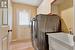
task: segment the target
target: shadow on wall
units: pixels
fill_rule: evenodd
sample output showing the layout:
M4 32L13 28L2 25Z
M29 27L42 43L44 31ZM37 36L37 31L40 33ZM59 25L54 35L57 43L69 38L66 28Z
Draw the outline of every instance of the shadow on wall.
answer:
M62 31L65 32L67 32L72 31L73 21L73 0L67 0L69 1L65 0L63 4L62 2L59 6L59 7L61 14L60 13L61 19L61 26L62 24L61 28L62 26ZM70 30L70 28L71 28L71 29Z
M61 28L62 32L69 32L68 28L64 20L61 18Z
M63 11L73 7L73 0L67 0L69 1L65 0L63 3L59 4L61 12L62 11Z
M61 1L61 0L60 1L61 2L57 4L57 2L54 3L56 4L52 4L52 13L59 15L61 19L61 28L63 32L65 32L74 31L72 30L73 28L73 0L65 0ZM59 1L59 0L56 0L58 1Z

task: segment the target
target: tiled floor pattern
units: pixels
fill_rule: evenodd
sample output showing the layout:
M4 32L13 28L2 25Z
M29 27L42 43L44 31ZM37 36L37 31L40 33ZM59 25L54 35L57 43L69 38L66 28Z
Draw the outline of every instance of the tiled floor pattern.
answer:
M32 43L30 42L12 42L10 45L10 50L34 50L33 46L32 48Z

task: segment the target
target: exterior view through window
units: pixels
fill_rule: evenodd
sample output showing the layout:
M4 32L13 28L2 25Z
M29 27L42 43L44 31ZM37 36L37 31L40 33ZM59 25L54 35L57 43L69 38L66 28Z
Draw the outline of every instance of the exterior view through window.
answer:
M20 10L18 16L19 14L19 19L18 17L19 21L18 24L21 25L29 25L30 23L30 15L26 10L22 10L21 12Z

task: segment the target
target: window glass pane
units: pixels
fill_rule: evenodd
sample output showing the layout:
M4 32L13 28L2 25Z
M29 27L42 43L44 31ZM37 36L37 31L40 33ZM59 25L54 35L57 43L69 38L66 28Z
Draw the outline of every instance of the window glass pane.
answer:
M20 11L19 14L19 25L29 25L30 22L29 17L30 17L28 11L27 13L24 9L23 11Z

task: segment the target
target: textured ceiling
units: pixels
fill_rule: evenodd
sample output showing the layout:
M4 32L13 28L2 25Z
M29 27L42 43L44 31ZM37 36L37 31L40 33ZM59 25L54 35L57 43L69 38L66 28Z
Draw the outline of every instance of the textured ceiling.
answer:
M43 0L11 0L14 2L20 3L27 4L35 6L39 6L40 4Z

